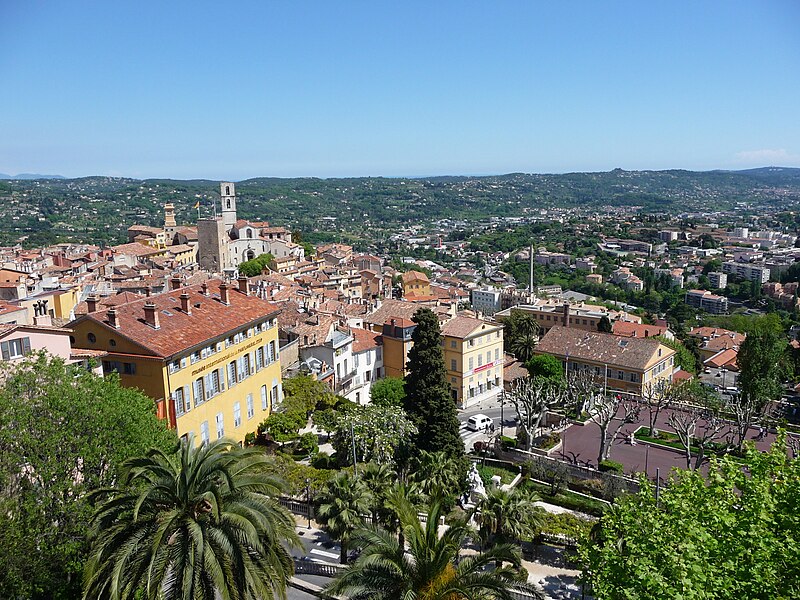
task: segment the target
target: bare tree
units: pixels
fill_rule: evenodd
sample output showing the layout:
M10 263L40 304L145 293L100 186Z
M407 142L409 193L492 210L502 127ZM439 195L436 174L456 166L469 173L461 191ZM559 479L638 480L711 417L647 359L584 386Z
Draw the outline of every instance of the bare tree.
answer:
M513 382L511 391L506 394L506 400L513 404L516 410L518 426L521 427L526 437L526 450L530 451L542 420L546 413L548 408L560 402L562 394L561 390L551 382L543 378L520 378Z
M680 410L676 410L671 413L668 420L669 425L674 429L684 450L684 455L687 467L690 470L699 468L707 459L707 451L712 444L726 436L730 436L730 428L714 409L698 407L688 407ZM695 451L693 464L692 457L693 447Z
M650 382L643 387L642 396L642 400L647 405L649 413L649 421L650 435L653 435L656 428L656 424L661 411L670 406L677 398L679 391L677 385L660 378L655 382Z
M590 410L594 402L594 398L599 394L599 388L596 383L594 373L588 369L572 371L566 379L566 383L564 397L564 405L567 410L573 409L579 415Z
M733 414L735 423L736 448L741 452L749 429L763 413L763 404L758 400L754 394L744 392L730 403L729 408Z
M620 394L609 394L598 396L589 412L591 420L600 428L600 444L598 458L598 468L603 461L608 459L613 441L619 431L625 424L637 422L643 405L639 401L632 397L623 398ZM617 420L616 424L611 424L620 410L622 410L621 418Z

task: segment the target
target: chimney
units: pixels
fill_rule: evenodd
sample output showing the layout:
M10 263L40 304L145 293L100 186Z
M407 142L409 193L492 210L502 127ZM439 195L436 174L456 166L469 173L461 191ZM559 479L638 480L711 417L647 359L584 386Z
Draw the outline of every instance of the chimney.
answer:
M207 296L209 295L208 286L207 282L205 280L201 285L201 291L202 295Z
M150 297L152 292L151 286L146 286L145 289L145 297Z
M92 313L97 311L98 297L95 295L91 295L86 299L87 305L87 312Z
M228 285L224 282L222 282L219 287L220 300L225 306L230 304L229 294L229 290Z
M50 315L46 314L41 314L34 317L34 325L39 326L48 327L52 326L52 319Z
M107 312L107 316L110 326L116 329L119 329L119 325L117 312L115 308L111 307Z
M569 327L570 315L570 304L566 301L563 306L563 323L564 327Z
M173 274L170 280L170 289L174 291L180 288L182 283L181 279L177 274Z
M240 275L238 278L238 291L245 295L249 295L248 288L248 278L244 275Z
M191 315L191 306L189 300L189 296L188 292L183 292L180 296L181 310L188 315Z
M157 330L160 329L159 319L155 304L148 300L144 305L145 322L150 326Z

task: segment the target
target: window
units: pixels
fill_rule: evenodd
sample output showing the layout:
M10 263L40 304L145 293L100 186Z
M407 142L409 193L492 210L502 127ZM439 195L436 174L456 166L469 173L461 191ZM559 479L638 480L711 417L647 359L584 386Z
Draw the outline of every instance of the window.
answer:
M264 385L261 388L261 398L262 410L267 410L268 406L267 391L267 387L268 386Z
M223 413L219 412L216 416L216 431L218 439L224 437L224 420Z
M269 363L275 362L276 358L275 342L271 341L269 344L268 349L268 359Z
M248 394L246 398L247 410L247 418L250 419L254 416L254 403L252 394Z
M234 427L237 428L241 425L241 409L240 402L236 402L233 407L234 421Z
M450 345L450 347L454 349L455 348L457 347L457 343L456 340L451 340Z
M366 355L366 363L368 366L371 365L372 361L372 353L368 351Z
M474 366L474 358L472 357L470 357L468 361L469 370L473 370Z
M233 361L229 363L228 369L228 373L229 387L233 387L237 382L237 372L236 363L237 362Z
M257 348L255 356L255 366L257 372L264 366L264 347L262 346Z
M491 351L487 351L486 356L486 363L488 364L492 362L491 355Z
M169 369L168 369L170 374L177 372L180 368L180 364L179 361L174 361L169 364Z
M208 421L202 421L200 429L201 436L201 440L203 444L208 444L210 440L209 433L209 426Z
M191 358L191 364L193 364L197 362L201 359L201 355L199 351L192 353Z
M622 371L617 371L617 379L620 380L624 380L624 372Z
M495 349L494 358L495 360L499 360L499 348L497 348Z
M273 405L278 402L279 398L278 399L279 390L278 386L274 385L270 392L270 399L271 405Z
M24 337L0 343L0 347L2 350L2 356L3 360L7 360L21 358L31 352L30 337Z
M136 364L134 363L129 363L125 362L127 363L123 363L123 373L127 375L135 375L136 373Z
M95 334L90 332L89 334L88 332L87 338L90 343L94 343L96 342L96 338Z
M478 354L478 367L481 367L483 364L483 356L482 354Z
M184 388L178 388L173 394L173 399L175 410L176 416L180 416L185 413L188 409L185 404L184 393Z
M450 370L452 371L456 371L457 367L457 363L456 359L451 359L450 364Z
M203 383L203 379L197 378L199 379L195 380L193 385L194 401L195 406L202 404L205 400L204 396Z
M109 345L113 347L115 347L117 345L116 341L112 338L110 339L109 340Z

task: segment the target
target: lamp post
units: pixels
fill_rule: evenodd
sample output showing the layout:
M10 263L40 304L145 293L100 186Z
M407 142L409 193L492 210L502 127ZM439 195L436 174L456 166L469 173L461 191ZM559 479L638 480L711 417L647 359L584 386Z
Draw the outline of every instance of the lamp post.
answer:
M504 404L505 390L503 390L500 395L501 403L500 430L501 442L504 432Z
M311 530L311 513L310 490L310 479L307 477L305 481L306 485L306 493L307 515L307 529Z

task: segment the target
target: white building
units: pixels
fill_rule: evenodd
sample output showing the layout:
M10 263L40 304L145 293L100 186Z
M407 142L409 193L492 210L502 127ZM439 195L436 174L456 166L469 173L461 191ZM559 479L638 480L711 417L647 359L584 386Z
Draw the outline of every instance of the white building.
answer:
M488 316L494 315L497 311L501 309L501 301L502 291L497 289L488 288L486 289L473 289L470 293L470 297L472 309Z

